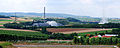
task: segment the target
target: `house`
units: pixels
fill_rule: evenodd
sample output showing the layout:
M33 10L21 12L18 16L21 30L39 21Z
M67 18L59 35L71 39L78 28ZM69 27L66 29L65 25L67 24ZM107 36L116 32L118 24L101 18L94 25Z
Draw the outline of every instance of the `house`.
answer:
M97 36L90 37L90 39L94 37L95 38L100 37L104 37L109 38L115 36L119 36L116 34L106 34L102 36L101 35L97 35Z
M118 36L118 34L105 34L105 36Z

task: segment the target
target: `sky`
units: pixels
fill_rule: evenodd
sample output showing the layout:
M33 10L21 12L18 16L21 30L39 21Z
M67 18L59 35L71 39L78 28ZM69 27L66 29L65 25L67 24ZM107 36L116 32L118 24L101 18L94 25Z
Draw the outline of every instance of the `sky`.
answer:
M43 8L45 5L46 9L46 12L49 13L58 13L71 14L81 16L85 16L100 17L107 17L111 18L113 17L120 18L120 0L0 0L0 12L34 12L41 13L43 12ZM104 16L103 14L104 12Z

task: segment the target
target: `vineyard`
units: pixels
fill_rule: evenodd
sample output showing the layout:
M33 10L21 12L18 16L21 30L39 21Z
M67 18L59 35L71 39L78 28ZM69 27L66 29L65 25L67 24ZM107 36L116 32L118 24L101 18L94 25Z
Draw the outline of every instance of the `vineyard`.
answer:
M1 41L14 40L45 40L49 37L47 36L49 35L43 34L40 32L34 32L20 31L16 31L4 30L0 30L0 39Z

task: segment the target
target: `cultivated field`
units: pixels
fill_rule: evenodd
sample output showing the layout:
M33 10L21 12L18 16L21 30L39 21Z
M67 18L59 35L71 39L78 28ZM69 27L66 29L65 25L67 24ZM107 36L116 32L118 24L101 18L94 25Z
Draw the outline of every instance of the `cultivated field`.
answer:
M47 31L55 33L62 33L66 34L75 33L82 33L89 32L102 31L109 30L113 30L111 29L101 29L89 28L47 28Z
M29 45L27 46L28 45L24 45L28 47L25 47L21 47L21 44L19 48L115 48L114 47L113 45ZM30 47L28 46L32 46L33 47ZM40 46L41 47L39 47L39 46Z
M37 31L30 30L18 29L14 29L4 28L0 28L0 30L7 30L18 31L23 31L34 32L39 32Z
M91 32L100 31L111 30L113 29L89 29L85 28L87 29L83 28L47 28L47 31L55 33L62 33L66 34L77 33L82 33ZM0 28L0 30L9 30L20 31L24 31L35 32L39 32L37 31L30 30L20 29L16 29L4 28Z
M2 25L0 25L0 26L4 26Z
M3 26L3 24L11 22L13 22L14 18L0 18L0 26ZM32 21L32 19L29 19L17 18L17 22L23 22Z
M20 48L91 48L91 47L19 47ZM114 48L112 47L98 47L99 48ZM97 48L96 47L92 47L93 48Z

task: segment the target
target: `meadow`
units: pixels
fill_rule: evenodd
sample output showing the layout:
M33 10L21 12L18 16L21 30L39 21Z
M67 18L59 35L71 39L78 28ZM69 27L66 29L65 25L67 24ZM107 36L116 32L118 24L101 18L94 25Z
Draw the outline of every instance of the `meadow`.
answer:
M93 32L90 32L78 33L79 36L83 36L87 34L95 35L97 32L97 34L100 33L106 33L106 31L97 31ZM107 30L107 32L112 32L112 30Z
M0 30L0 36L1 40L0 38L1 41L14 40L46 40L47 39L49 35L43 34L40 32L31 32L23 31L19 31L5 30Z

